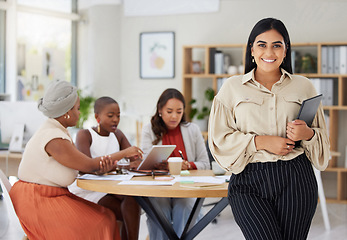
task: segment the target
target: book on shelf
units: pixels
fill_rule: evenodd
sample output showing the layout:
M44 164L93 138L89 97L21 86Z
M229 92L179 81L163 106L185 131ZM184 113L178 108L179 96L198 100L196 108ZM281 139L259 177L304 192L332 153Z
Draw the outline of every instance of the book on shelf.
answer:
M347 74L347 47L346 45L343 45L339 46L322 46L321 59L321 70L322 74Z
M215 67L214 65L215 70L215 74L223 74L224 59L223 52L218 50L217 50L214 56L215 56Z
M333 46L328 46L327 49L327 57L328 55L327 62L327 72L328 74L332 74L334 71L334 64L333 66L334 60L334 50Z
M334 105L334 80L332 79L324 79L322 80L323 84L323 90L325 94L325 104L323 105L330 106Z
M321 72L324 74L328 73L328 50L327 46L322 46L321 59Z
M330 78L312 78L310 79L316 90L317 94L323 94L322 103L325 106L329 106L336 105L337 103L337 91L338 93L337 85L333 83L335 83L334 79Z
M340 46L340 74L347 74L347 46Z
M333 49L333 73L340 73L340 46L334 46Z
M210 48L209 51L209 72L210 74L214 74L215 72L215 58L216 48Z

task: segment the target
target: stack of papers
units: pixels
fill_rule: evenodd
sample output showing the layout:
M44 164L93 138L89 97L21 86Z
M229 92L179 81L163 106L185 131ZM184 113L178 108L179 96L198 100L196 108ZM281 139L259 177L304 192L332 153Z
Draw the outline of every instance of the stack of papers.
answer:
M184 183L190 183L188 182L197 183L207 183L220 184L225 183L225 178L219 178L212 176L177 176L174 181Z
M129 181L134 176L130 175L99 175L89 174L85 174L77 177L79 179L96 180L106 180L123 181Z
M148 185L165 186L171 186L176 182L174 181L123 181L118 184L120 185Z

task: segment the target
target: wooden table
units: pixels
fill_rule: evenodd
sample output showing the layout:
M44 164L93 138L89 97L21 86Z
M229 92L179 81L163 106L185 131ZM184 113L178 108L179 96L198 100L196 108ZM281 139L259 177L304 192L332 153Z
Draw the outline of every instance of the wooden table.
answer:
M133 196L149 217L153 219L158 225L167 235L171 239L192 239L206 227L228 204L227 193L228 183L224 183L223 185L217 187L193 188L181 187L179 181L172 186L163 186L127 185L118 185L118 181L86 180L78 179L77 184L80 187L88 190L123 195ZM186 198L197 198L196 201L181 237L177 236L171 224L165 216L160 208L156 203L156 199L151 197L163 197ZM215 198L221 197L221 199L209 212L205 214L203 218L196 222L199 213L204 200L206 197L211 197ZM213 176L212 170L191 170L189 176ZM142 177L133 177L132 181L147 181L154 180L149 176Z

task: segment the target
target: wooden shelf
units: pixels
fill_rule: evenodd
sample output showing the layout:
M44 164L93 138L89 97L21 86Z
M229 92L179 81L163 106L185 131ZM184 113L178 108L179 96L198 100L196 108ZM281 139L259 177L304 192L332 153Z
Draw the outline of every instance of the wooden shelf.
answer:
M323 74L321 66L322 64L322 47L329 46L347 46L347 42L334 42L336 43L323 42L319 43L296 43L292 44L292 49L300 53L312 53L317 59L316 73L295 73L310 78L330 78L334 79L334 84L337 84L338 89L336 105L323 107L324 111L328 113L330 117L329 124L329 132L332 157L326 172L335 172L337 175L337 182L338 190L336 198L327 200L343 203L347 203L347 168L337 168L337 159L341 156L338 152L339 127L339 111L347 111L347 74L339 74L335 73L331 74ZM214 48L233 55L231 61L231 65L238 66L245 59L246 45L244 44L208 44L204 45L191 45L183 46L183 94L185 97L186 102L190 102L192 98L193 86L193 79L211 79L213 89L217 94L218 78L227 78L233 75L228 74L211 74L209 69L210 57L210 49ZM205 66L202 73L191 73L191 61L200 61ZM188 117L192 106L188 105L186 107L186 115ZM207 133L203 133L203 135L207 140Z

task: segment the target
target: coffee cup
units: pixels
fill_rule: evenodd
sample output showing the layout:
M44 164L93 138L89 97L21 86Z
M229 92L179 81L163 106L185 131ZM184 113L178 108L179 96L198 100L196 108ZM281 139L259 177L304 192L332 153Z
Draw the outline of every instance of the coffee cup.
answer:
M171 175L180 175L181 170L182 166L182 162L183 162L182 158L178 157L170 157L168 160L169 171Z

